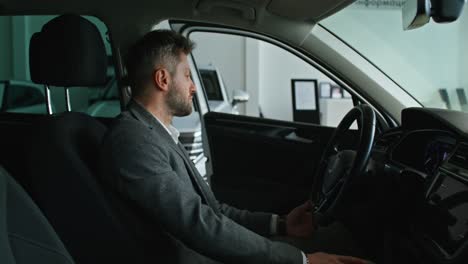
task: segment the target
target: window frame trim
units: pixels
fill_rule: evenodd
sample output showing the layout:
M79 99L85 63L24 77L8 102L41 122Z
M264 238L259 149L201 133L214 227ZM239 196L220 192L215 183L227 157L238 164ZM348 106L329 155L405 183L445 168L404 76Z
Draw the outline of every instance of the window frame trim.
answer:
M339 85L348 92L361 103L365 103L371 106L376 112L380 120L386 123L382 125L386 128L393 128L399 126L394 117L380 105L371 98L367 98L342 79L339 74L334 73L333 70L321 63L310 54L307 55L306 51L273 37L267 36L267 35L242 29L207 23L179 20L169 20L169 23L173 29L189 38L191 33L200 32L235 35L243 37L247 37L266 42L291 53L311 66L316 68L316 69ZM192 60L196 66L196 62L192 52ZM207 100L206 92L203 86L203 92L205 95L205 100ZM195 66L198 73L199 71L198 67ZM210 111L208 106L208 112Z

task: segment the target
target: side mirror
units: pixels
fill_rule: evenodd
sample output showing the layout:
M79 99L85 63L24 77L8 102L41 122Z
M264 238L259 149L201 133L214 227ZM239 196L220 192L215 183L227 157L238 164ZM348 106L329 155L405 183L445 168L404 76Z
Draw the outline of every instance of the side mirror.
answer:
M249 95L247 92L239 89L235 89L233 92L233 95L232 106L238 105L236 104L240 103L244 103L248 101L250 96Z
M403 28L406 30L414 29L422 26L428 23L432 17L433 21L437 23L447 23L455 21L459 18L463 9L466 0L407 0L404 5L402 9Z

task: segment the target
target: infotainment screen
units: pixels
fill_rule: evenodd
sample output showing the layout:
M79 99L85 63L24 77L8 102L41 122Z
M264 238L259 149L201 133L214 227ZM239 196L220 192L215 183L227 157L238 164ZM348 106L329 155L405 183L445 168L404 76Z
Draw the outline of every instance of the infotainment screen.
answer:
M411 133L406 136L402 140L393 150L391 154L392 160L396 161L408 167L410 167L426 174L429 176L435 176L437 173L440 166L447 160L454 149L456 142L456 138L438 131L421 131Z
M449 255L453 255L463 244L468 242L468 179L442 171L428 198L425 213L426 222L422 225L425 226L424 233Z

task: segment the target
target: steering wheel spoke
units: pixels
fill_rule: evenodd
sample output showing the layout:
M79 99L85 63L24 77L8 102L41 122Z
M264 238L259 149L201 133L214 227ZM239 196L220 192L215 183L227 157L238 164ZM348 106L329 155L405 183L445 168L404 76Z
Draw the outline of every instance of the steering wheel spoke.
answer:
M359 105L350 110L345 116L336 129L323 153L317 173L314 187L312 197L316 197L316 201L312 201L316 204L316 212L324 216L325 219L331 219L336 212L337 208L341 207L345 200L346 194L352 188L352 184L363 172L367 165L374 140L376 123L375 111L369 105ZM345 135L355 121L359 124L359 142L355 150L339 150L339 142Z

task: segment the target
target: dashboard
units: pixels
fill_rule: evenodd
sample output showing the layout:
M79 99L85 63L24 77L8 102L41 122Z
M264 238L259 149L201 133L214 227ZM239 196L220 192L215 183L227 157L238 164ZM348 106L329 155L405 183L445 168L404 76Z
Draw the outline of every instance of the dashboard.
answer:
M401 207L406 206L408 237L407 244L413 246L412 250L419 252L419 256L425 256L426 260L420 263L453 264L468 263L468 127L464 127L468 114L441 110L421 109L405 109L402 115L402 126L398 129L382 134L376 141L374 148L383 151L387 157L384 162L387 168L392 168L389 175L400 180L400 187L409 190L410 195L395 200L400 202Z
M392 153L392 160L406 166L410 167L427 175L434 175L445 160L446 161L450 154L454 150L456 143L456 138L448 132L439 130L425 130L418 130L410 132L404 136Z

